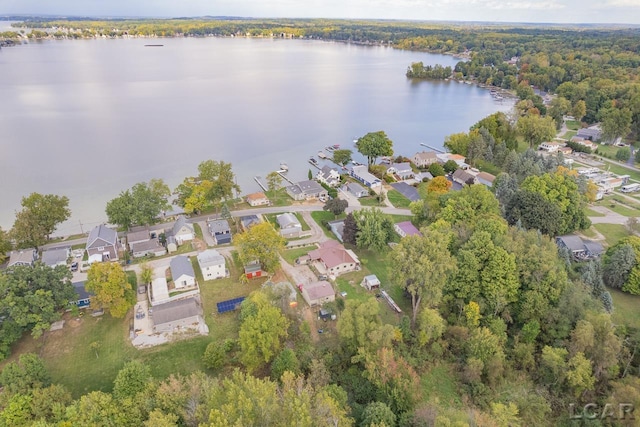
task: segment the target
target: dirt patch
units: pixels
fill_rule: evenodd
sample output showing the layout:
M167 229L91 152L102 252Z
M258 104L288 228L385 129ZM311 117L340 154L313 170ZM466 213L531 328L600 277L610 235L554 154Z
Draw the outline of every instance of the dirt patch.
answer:
M320 338L318 331L316 327L316 315L311 308L305 305L301 310L304 319L309 323L311 330L311 337L314 343L319 342Z
M273 283L277 283L285 281L289 281L289 279L282 270L278 270L272 277L271 280Z
M207 249L207 247L206 243L202 240L198 238L194 238L196 239L192 240L192 246L195 250L199 251L203 251Z

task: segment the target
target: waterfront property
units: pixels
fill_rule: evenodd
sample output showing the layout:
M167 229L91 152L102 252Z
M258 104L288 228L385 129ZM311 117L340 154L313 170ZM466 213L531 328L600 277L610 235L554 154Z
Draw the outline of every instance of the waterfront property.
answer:
M88 237L86 247L90 260L99 261L115 261L119 259L118 254L120 247L116 231L107 227L103 224L100 225L92 229Z
M325 198L328 196L328 192L317 182L312 180L305 180L292 185L286 187L286 191L289 196L298 201Z
M231 229L227 220L223 219L213 220L209 219L207 222L209 232L214 239L217 245L231 243L232 238Z
M300 237L302 230L301 224L297 218L294 213L284 213L277 216L276 219L279 225L280 229L280 233L282 237L289 238L293 238Z
M332 187L337 187L340 183L340 175L337 169L326 165L319 169L321 170L317 173L316 178L319 182L323 183Z
M209 249L198 254L197 258L204 280L209 280L226 277L227 273L225 265L225 259L216 249Z
M392 163L387 169L386 173L393 176L399 181L413 178L416 175L413 171L409 162L405 162L401 163Z
M413 163L417 166L421 168L428 168L432 164L438 162L438 158L436 153L432 151L426 152L428 151L422 151L424 152L419 152L414 155L412 159Z
M266 195L262 192L256 192L258 193L253 193L246 196L245 200L250 206L254 207L268 205L270 204L270 202Z
M368 167L365 165L358 165L352 167L350 171L351 176L365 185L372 188L379 187L382 185L382 182L372 174L368 172Z

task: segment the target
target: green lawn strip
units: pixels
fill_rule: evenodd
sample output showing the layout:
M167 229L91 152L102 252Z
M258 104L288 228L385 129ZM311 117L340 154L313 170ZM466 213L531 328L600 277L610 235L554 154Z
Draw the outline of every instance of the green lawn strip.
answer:
M605 237L606 243L610 246L614 245L621 239L629 235L628 231L624 225L614 224L594 224L593 226Z
M269 222L279 231L280 227L276 217L286 212L281 212L279 213L274 213L262 214L263 217ZM296 212L294 214L300 223L302 231L307 231L311 229L300 213Z
M297 212L294 214L300 223L302 228L302 231L307 231L311 230L310 226L309 226L304 218L301 213Z
M411 202L412 201L408 199L403 195L399 192L394 189L387 192L387 196L392 205L397 208L408 208Z
M621 215L629 217L634 216L640 216L640 211L635 208L630 206L633 202L618 196L613 196L613 198L609 198L596 202L597 205L605 207L608 209Z
M289 206L293 204L293 200L291 198L287 193L285 188L283 187L274 192L275 191L266 191L265 193L271 202L271 206L277 206L275 207L284 206ZM251 207L248 205L247 203L247 207Z
M477 162L477 166L480 171L486 172L496 176L500 173L502 172L501 168L487 161L483 160L478 160Z
M310 251L317 248L314 246L308 246L306 247L293 249L283 250L281 253L282 257L291 265L295 265L295 260L301 256L306 255Z
M424 182L419 184L418 183L417 189L421 199L425 199L426 198L428 194L427 190L428 182Z
M640 296L632 295L613 288L606 288L610 292L613 299L614 309L612 316L613 320L616 324L623 324L629 327L640 329L640 310L637 309L640 305Z
M593 226L588 229L584 230L579 230L579 233L583 235L588 238L595 238L597 235L596 231L594 230Z
M204 241L203 233L201 228L199 224L197 223L193 223L195 234L198 238Z
M581 124L579 121L571 120L567 120L565 123L567 128L570 130L574 130L576 131L580 129L581 128Z
M564 139L569 140L577 134L577 131L570 130L563 134L562 137Z
M599 144L597 150L597 154L602 155L609 158L615 159L616 154L619 149L619 147L617 147L610 145Z
M640 170L630 169L613 163L603 158L602 161L607 165L602 169L606 169L615 174L620 175L629 175L632 180L636 181L640 181Z
M72 250L81 249L85 249L86 247L86 243L79 243L81 244L72 245L71 248Z
M336 236L328 229L323 225L323 221L332 221L336 219L342 219L347 215L343 213L336 218L333 213L326 211L314 211L310 213L314 220L323 230L324 234L328 237L332 239L337 240Z
M589 217L604 217L605 215L590 208L585 208L586 215Z
M385 206L385 205L380 203L374 196L369 196L361 198L360 197L359 201L362 206L370 207L374 207Z

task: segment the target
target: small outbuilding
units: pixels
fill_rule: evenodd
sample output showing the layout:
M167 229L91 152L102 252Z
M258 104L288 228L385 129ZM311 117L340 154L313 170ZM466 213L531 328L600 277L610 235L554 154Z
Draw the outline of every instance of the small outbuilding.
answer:
M375 289L379 289L381 284L379 279L378 279L376 275L369 275L364 277L361 283L361 286L370 291Z
M263 273L260 263L256 262L257 263L251 263L244 266L244 269L245 275L247 279L251 279L255 278L262 277Z
M297 218L293 213L284 213L277 216L276 219L279 225L280 229L280 233L282 237L289 238L295 238L299 237L302 231L302 227L300 222Z

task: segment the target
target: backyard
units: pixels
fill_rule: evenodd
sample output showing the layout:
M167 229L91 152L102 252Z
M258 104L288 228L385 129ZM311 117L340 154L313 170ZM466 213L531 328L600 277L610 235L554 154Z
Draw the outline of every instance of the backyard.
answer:
M408 208L412 201L408 199L397 190L393 189L387 192L387 196L392 205L397 208Z

